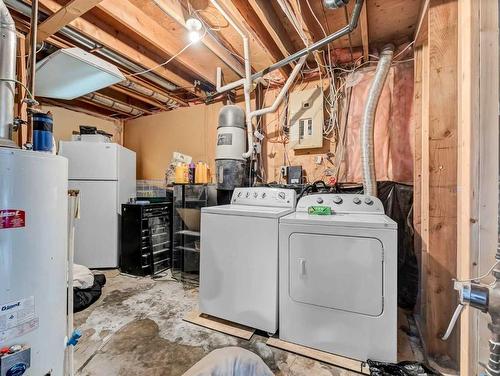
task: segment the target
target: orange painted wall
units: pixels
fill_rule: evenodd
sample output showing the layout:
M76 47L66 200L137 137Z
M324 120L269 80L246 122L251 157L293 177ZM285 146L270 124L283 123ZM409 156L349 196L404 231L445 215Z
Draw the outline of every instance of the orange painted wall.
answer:
M135 119L125 123L124 146L137 152L137 179L164 179L165 171L171 161L173 152L180 152L192 156L195 161L201 160L208 162L213 170L214 166L216 135L216 128L218 113L223 103L216 103L208 106L201 105L169 111Z

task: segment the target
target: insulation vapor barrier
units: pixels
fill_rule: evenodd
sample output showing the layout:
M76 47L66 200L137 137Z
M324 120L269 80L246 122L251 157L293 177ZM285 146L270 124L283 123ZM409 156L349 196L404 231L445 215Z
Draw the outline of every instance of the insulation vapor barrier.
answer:
M400 63L391 68L378 105L375 121L374 137L375 167L377 181L384 181L388 180L402 182L413 182L413 162L414 148L412 130L414 119L413 102L414 88L412 63ZM351 78L356 81L352 91L347 128L346 149L339 180L345 182L362 182L362 170L360 144L360 126L368 93L374 74L374 70L370 70L357 73ZM299 164L304 164L301 160Z

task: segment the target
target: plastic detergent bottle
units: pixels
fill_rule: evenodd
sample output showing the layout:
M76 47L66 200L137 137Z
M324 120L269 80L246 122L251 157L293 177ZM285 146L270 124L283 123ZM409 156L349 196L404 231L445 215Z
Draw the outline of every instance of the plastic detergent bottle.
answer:
M175 183L180 184L184 184L188 182L187 175L188 175L188 171L187 165L183 164L185 163L180 163L176 166L175 171Z
M188 174L188 178L189 184L194 184L195 182L195 174L196 166L194 162L191 162L189 165Z
M205 163L206 171L206 183L210 183L211 181L211 171L208 165L208 164Z
M201 161L200 160L197 164L196 171L196 177L195 179L198 184L206 184L209 182L208 179L208 168L207 164Z
M187 184L189 183L189 165L184 163L182 172L183 178L182 183Z

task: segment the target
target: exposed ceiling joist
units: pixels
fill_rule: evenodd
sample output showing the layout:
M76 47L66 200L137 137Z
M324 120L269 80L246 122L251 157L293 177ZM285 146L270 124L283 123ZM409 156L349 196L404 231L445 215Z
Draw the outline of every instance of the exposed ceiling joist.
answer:
M158 66L158 62L141 53L141 47L139 44L125 43L115 35L98 27L94 24L80 17L70 22L69 26L89 37L96 41L96 43L116 52L133 60L147 69L151 69ZM193 86L193 83L187 80L168 69L164 67L159 67L153 70L159 76L181 87L188 87ZM52 12L56 12L62 7L54 0L39 0L41 5Z
M178 53L186 47L187 41L182 38L178 38L172 30L168 30L151 18L143 11L128 1L118 0L105 0L98 5L99 9L122 25L124 29L134 32L149 43L170 56L178 55L176 60L191 70L202 79L214 84L216 71L212 68L213 62L202 58L198 59L189 58L187 53ZM202 52L200 46L196 46L197 54Z
M236 21L239 25L243 26L246 31L253 34L256 40L261 43L262 47L272 58L276 62L281 60L285 57L274 40L253 9L247 0L220 0L220 2L229 13ZM284 77L288 77L291 72L291 66L285 66L279 70Z
M294 14L297 20L302 26L302 30L305 36L307 43L302 41L303 45L306 46L315 42L315 36L311 31L315 25L319 26L314 18L309 9L308 8L308 12L304 12L304 10L299 2L290 2L291 10ZM319 51L316 51L307 59L311 61L316 61L322 72L326 71L323 68L326 64L323 57ZM322 39L325 35L321 32L321 35L318 35L318 40ZM300 39L303 40L302 36Z
M369 60L369 31L367 9L366 1L365 1L362 8L360 16L360 27L362 40L363 50L363 54L364 60L365 62Z
M249 0L248 2L261 21L284 56L290 55L296 50L283 24L280 20L271 2L267 0Z
M201 41L204 45L224 62L230 68L242 78L244 75L244 65L238 60L224 47L216 40L217 36L214 31L207 31L212 35L206 35ZM188 17L180 1L181 0L152 0L155 4L170 17L186 29L186 17ZM154 18L155 14L148 14ZM149 13L144 7L145 13ZM150 2L151 0L145 0Z
M422 0L421 6L420 8L418 21L414 37L415 46L419 46L427 39L428 31L428 12L430 4L430 0Z
M321 39L325 36L320 26L314 17L318 17L318 15L313 14L311 8L310 10L309 5L306 0L299 0L301 12L301 15L307 28L307 31L311 37L314 42L315 42Z
M101 2L103 0L72 0L66 5L62 7L38 26L37 41L41 42L57 32L65 26L91 9Z

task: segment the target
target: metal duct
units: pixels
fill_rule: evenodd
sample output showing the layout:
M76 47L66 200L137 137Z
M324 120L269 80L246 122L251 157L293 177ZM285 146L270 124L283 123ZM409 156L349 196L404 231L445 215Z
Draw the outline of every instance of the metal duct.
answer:
M113 109L123 113L129 114L133 116L140 116L144 114L144 111L132 106L127 104L108 97L98 93L92 93L86 95L82 97L97 104Z
M338 39L351 33L357 28L361 12L365 0L356 0L349 23L344 27L320 40L308 46L303 49L292 54L262 70L251 75L251 81L255 81L263 77L269 73L293 62L301 57L306 56L315 51ZM222 86L222 71L220 67L217 70L217 75L216 79L217 83L217 92L220 94L234 89L240 86L244 83L244 79L239 80Z
M375 169L374 142L374 126L377 108L380 97L391 65L394 51L394 46L390 44L384 47L380 55L374 78L369 91L363 116L361 127L361 135L360 139L361 145L361 158L363 179L364 195L377 196L377 185Z
M14 119L15 82L7 80L16 80L16 44L17 40L15 24L3 0L0 1L0 78L6 81L0 81L0 147L18 147L12 140L12 135Z

